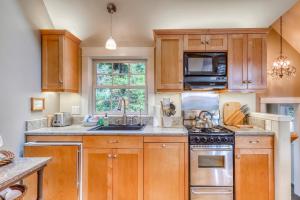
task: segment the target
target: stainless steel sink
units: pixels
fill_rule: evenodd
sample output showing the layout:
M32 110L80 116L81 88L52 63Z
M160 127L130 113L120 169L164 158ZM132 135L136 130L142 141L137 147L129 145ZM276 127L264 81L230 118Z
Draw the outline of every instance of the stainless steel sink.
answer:
M141 130L146 126L144 125L110 125L108 126L98 126L91 129L88 131L103 131L108 130L106 131L117 130L121 130L119 131L126 130L133 130L131 131L137 130Z

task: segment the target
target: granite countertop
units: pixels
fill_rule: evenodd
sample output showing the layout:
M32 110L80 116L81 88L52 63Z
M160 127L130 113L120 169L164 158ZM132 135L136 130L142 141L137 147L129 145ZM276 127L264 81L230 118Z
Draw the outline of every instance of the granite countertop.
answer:
M38 170L42 167L46 165L51 159L52 158L44 157L42 158L18 158L16 159L11 163L0 167L0 191L5 188L19 180L22 179L33 172Z
M160 136L158 135L175 136L187 136L188 132L186 128L182 126L183 127L173 128L167 128L155 127L148 125L141 130L131 131L133 130L124 130L120 131L120 130L109 131L105 130L101 131L87 131L89 130L93 128L94 127L85 127L81 125L70 125L72 126L62 127L54 127L44 128L28 131L25 132L26 135L152 135L156 136L154 135Z
M228 129L234 132L235 132L236 137L237 136L270 136L274 135L274 132L263 129L258 127L248 128L240 128L233 126L224 126Z

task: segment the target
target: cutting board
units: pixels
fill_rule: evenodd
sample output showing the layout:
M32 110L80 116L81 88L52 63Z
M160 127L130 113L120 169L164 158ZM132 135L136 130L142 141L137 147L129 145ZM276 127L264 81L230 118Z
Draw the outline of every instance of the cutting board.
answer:
M226 102L223 107L223 121L225 125L227 125L226 123L229 117L235 112L241 108L241 104L238 102Z

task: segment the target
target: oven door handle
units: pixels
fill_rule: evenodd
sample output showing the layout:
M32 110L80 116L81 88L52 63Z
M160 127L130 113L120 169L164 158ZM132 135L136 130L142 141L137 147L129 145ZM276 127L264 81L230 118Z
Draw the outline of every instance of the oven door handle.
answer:
M199 195L214 195L229 194L233 194L233 191L224 191L220 192L222 191L216 192L217 191L211 192L197 192L193 190L192 189L192 194Z
M191 151L233 151L233 149L231 148L190 148Z

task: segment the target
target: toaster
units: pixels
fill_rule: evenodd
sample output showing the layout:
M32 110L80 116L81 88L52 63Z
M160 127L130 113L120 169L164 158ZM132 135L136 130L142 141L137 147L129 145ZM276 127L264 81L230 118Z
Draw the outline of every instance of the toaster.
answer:
M65 112L61 112L59 113L54 113L54 115L52 125L54 127L59 127L70 126L72 123L72 118L71 113Z

